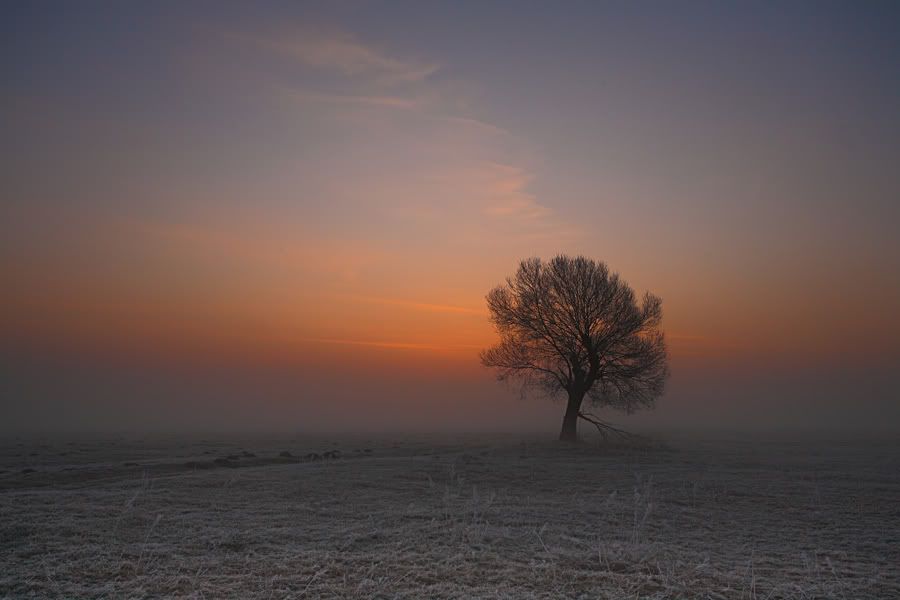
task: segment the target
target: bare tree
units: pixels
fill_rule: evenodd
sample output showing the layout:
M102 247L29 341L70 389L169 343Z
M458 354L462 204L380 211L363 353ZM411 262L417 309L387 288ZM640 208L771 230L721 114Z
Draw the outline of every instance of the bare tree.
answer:
M602 434L619 432L616 428L581 410L586 395L596 407L609 407L630 413L641 408L652 408L657 397L662 394L668 373L666 348L661 326L661 300L648 292L639 305L632 289L603 263L586 258L561 255L546 263L535 257L522 261L515 276L489 292L487 300L491 320L501 338L498 344L483 351L480 356L484 366L496 369L499 380L518 379L527 387L537 387L553 395L566 392L568 400L559 439L569 441L577 440L577 421L579 417L593 423Z

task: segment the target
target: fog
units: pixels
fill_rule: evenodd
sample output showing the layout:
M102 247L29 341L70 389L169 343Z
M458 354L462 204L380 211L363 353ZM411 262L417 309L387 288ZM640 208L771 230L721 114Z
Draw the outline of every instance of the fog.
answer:
M104 356L84 351L32 352L9 348L2 354L2 433L9 434L56 432L225 432L254 431L301 432L546 432L549 437L557 433L564 408L562 401L496 381L491 373L478 365L476 357L422 357L412 350L347 351L344 363L315 361L268 364L243 364L225 360L201 362L165 357ZM900 431L899 374L888 366L838 368L830 364L795 367L751 366L674 357L666 394L657 401L656 409L632 415L603 411L603 417L629 430L770 431ZM369 354L368 363L358 361Z

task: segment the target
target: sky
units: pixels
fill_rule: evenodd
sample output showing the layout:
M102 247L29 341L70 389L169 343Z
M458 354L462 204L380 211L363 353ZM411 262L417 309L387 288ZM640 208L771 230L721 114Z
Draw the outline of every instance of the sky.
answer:
M636 428L900 429L900 25L895 3L375 2L196 2L6 2L2 9L0 180L0 362L2 431L243 429L336 430L557 430L563 406L496 382L478 363L477 352L495 341L483 298L527 257L579 253L605 262L636 289L661 295L673 376L655 412L612 420Z

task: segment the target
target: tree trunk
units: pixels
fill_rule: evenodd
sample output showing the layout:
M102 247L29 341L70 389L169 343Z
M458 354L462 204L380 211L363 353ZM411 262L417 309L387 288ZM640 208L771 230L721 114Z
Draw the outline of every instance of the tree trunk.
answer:
M584 394L575 392L570 392L569 397L560 435L558 440L572 442L577 441L577 420Z

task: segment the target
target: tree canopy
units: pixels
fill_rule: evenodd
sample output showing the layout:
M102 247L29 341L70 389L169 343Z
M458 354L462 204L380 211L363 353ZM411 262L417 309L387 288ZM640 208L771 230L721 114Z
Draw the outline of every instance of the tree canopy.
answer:
M632 289L603 263L588 258L560 255L547 262L534 258L523 260L514 276L488 293L487 300L491 320L500 336L499 343L481 352L482 365L496 369L499 380L518 379L526 386L539 388L552 395L566 393L568 401L560 439L575 440L577 435L577 418L589 419L599 427L603 424L581 411L585 396L593 406L614 408L630 413L643 408L651 408L662 393L668 373L666 345L661 327L662 311L660 298L647 292L639 304Z

